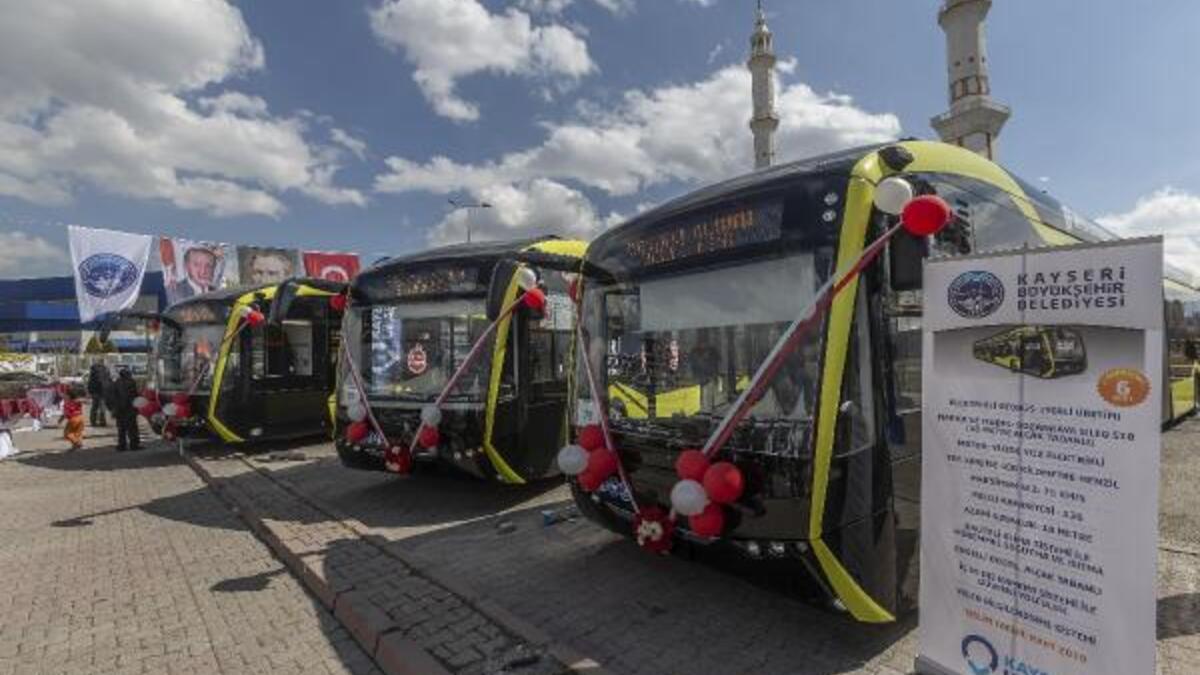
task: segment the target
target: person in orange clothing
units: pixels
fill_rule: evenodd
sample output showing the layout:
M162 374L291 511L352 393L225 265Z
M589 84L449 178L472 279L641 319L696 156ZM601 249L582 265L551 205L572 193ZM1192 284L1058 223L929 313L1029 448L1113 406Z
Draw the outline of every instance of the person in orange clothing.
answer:
M65 396L63 407L62 417L66 422L63 433L65 438L71 445L70 451L81 449L83 445L85 422L82 403L77 399L73 393L68 391Z

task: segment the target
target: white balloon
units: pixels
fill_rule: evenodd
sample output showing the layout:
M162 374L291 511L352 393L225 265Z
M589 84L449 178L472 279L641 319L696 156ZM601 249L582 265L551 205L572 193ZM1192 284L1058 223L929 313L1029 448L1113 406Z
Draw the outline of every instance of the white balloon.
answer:
M436 428L440 425L442 418L441 410L436 406L430 405L422 409L421 416L422 423L427 426Z
M537 282L537 275L530 267L522 267L517 272L517 282L520 288L524 290L528 290L536 286Z
M348 405L360 401L361 397L357 388L351 387L353 388L343 389L343 401Z
M686 516L699 515L710 502L703 486L695 480L685 479L676 483L670 494L671 504L675 511Z
M903 210L905 206L913 197L913 189L910 183L902 178L892 176L880 181L876 187L874 199L875 206L881 211L893 215L899 215Z
M134 409L139 409L143 408L148 405L149 401L145 398L141 396L135 398L133 402Z
M362 402L356 402L349 405L347 410L348 417L354 422L360 422L367 418L367 408Z
M562 473L571 476L576 476L583 472L586 468L588 460L588 453L581 446L575 445L567 445L560 450L557 457L557 464Z
M168 417L174 417L177 412L177 407L175 403L167 403L163 408L163 413Z

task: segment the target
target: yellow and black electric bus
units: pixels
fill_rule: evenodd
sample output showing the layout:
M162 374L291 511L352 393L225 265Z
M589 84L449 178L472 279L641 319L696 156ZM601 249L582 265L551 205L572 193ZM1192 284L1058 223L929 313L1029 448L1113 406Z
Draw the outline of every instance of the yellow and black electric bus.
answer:
M575 387L573 422L588 426L604 413L628 483L613 476L589 492L580 478L570 482L582 513L628 536L639 508L638 540L672 531L675 542L729 551L761 573L771 569L803 579L811 590L863 622L888 622L915 599L919 523L921 266L925 254L953 255L1030 246L1051 246L1106 238L1108 234L985 158L961 148L935 142L903 141L782 164L698 190L607 230L589 245L584 265L580 363L600 383ZM915 193L937 195L952 209L951 222L934 237L919 239L902 232L891 239L886 253L843 289L798 349L788 357L729 438L722 456L738 469L745 483L717 538L695 536L687 518L675 519L673 529L647 525L647 506L659 514L670 508L682 451L703 447L779 339L837 271L846 269L896 219L875 207L876 185L889 176L903 177ZM1173 350L1170 418L1195 406L1195 341ZM661 392L688 391L686 405L665 405ZM1168 288L1195 299L1196 290L1172 278ZM591 392L603 392L609 401L593 402ZM1185 317L1194 330L1197 314Z
M344 325L346 348L339 372L336 448L346 467L388 471L387 450L398 447L414 448L410 459L418 465L436 462L485 479L517 484L544 477L555 472L555 454L565 439L570 354L576 313L568 292L586 247L584 242L549 237L531 240L476 243L449 246L383 262L361 273L352 285ZM445 393L436 447L420 447L412 441L421 424L421 412L436 401L481 337L477 359L468 365L455 386ZM519 297L518 275L532 268L546 301L541 312L525 307L506 315L501 312ZM364 396L376 424L363 439L348 438L345 431L352 422L351 410Z
M334 386L336 355L340 347L341 310L330 299L343 293L347 285L318 279L300 278L269 286L215 291L190 298L168 308L159 317L159 336L154 357L154 379L159 400L167 411L167 419L159 421L174 435L212 437L229 444L290 438L329 432L330 422L328 402ZM181 412L172 417L170 404Z
M973 354L976 359L1002 367L1016 373L1021 373L1044 379L1053 379L1085 372L1087 367L1087 354L1083 336L1075 329L1065 326L1042 326L1026 325L1016 327L977 341L973 344Z

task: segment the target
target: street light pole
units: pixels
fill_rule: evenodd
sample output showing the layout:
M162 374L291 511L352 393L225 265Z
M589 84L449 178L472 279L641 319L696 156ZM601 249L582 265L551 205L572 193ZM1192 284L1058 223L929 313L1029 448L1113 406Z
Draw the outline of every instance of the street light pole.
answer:
M461 209L467 209L467 215L466 223L467 231L467 243L471 243L471 218L473 209L483 209L492 208L491 204L487 202L460 202L453 199L448 199L448 203L452 206L451 212Z

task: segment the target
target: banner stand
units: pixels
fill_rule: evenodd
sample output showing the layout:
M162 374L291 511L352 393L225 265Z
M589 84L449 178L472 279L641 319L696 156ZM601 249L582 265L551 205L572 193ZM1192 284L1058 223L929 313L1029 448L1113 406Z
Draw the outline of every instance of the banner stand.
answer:
M914 670L917 675L960 675L959 673L944 668L938 664L919 655L914 660Z
M923 286L921 550L917 672L926 675L1124 675L1155 672L1158 487L1165 382L1162 242L1155 237L934 259L926 261Z

